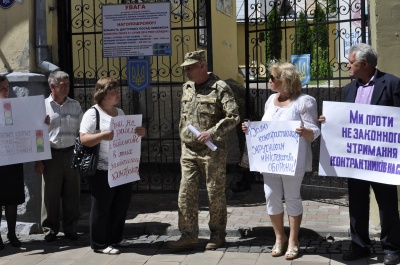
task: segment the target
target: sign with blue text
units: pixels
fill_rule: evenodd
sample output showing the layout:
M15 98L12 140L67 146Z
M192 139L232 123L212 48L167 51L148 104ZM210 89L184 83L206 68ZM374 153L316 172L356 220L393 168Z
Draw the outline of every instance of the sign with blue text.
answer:
M270 173L288 175L294 176L295 175L298 158L298 153L305 153L301 149L299 152L300 142L305 140L296 133L295 130L300 127L301 121L261 121L259 122L247 122L248 129L246 136L250 168L250 171L255 171L265 173Z
M323 111L326 121L322 123L321 130L320 158L319 163L319 175L324 176L332 176L353 178L376 182L396 185L400 185L400 162L399 158L400 138L400 109L396 107L351 103L329 102L323 101Z
M131 57L127 59L127 72L128 86L133 90L139 92L146 89L150 86L150 57Z
M291 63L295 66L298 71L299 72L301 81L303 86L307 85L310 81L311 77L310 66L310 54L301 54L299 55L291 55Z

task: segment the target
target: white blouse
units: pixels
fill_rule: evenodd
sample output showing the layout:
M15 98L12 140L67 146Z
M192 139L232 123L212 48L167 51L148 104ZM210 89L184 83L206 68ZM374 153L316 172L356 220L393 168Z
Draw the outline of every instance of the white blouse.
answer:
M88 133L92 134L96 133L96 113L94 109L88 109L83 116L80 127L80 133ZM103 170L108 171L109 141L100 141L99 160L97 168L99 170ZM100 124L99 122L100 131L112 130L110 128L111 120L112 116L111 116L106 113L96 104L95 106L99 112ZM121 109L117 108L118 112L118 116L125 114Z
M299 120L301 121L301 125L312 130L314 135L313 141L320 135L319 123L318 122L317 105L316 100L312 97L306 94L300 94L290 105L282 107L274 105L274 101L277 94L275 93L269 97L265 105L264 115L263 116L262 121L272 121ZM308 141L301 137L297 162L296 174L303 171L312 171L312 160L311 141Z

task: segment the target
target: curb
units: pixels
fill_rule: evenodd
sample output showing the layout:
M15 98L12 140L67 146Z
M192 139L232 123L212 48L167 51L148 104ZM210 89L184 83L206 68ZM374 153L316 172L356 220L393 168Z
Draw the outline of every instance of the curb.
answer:
M133 236L149 235L180 236L181 234L178 227L165 223L144 222L140 223L126 223L124 231L125 235ZM227 237L235 237L239 238L254 237L274 237L273 228L268 226L258 227L248 227L245 226L237 228L227 227L226 229ZM322 229L312 229L301 227L299 234L300 237L321 237L325 238L330 237L338 237L343 238L350 237L349 230L345 228L341 229L324 228ZM31 229L36 226L32 223L17 222L17 233L20 235L27 235L38 234L37 229ZM80 221L76 228L77 232L82 233L89 233L89 223ZM199 226L199 237L208 237L211 235L208 226ZM376 229L370 229L370 238L380 238L380 231ZM5 234L8 232L4 221L2 221L2 225L0 230L1 234ZM285 232L289 234L289 228L285 226Z
M172 226L166 223L158 223L151 222L147 223L126 223L124 231L125 235L133 236L149 235L180 236L181 234L177 226ZM264 226L266 227L241 227L237 228L227 227L226 232L228 237L246 238L247 237L275 237L274 232L272 227ZM324 237L322 238L334 237L345 238L350 237L348 229L333 229L329 228L323 229L312 229L300 227L299 237ZM208 226L199 226L199 237L210 237L210 232ZM89 224L79 223L76 230L79 232L89 233ZM380 236L380 232L374 229L370 229L370 238L376 238ZM285 232L289 234L289 228L285 226Z

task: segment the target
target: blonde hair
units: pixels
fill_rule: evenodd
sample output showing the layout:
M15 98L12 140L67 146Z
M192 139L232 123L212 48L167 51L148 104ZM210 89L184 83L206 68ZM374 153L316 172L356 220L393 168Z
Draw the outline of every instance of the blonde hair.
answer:
M301 89L302 85L301 83L300 76L296 68L293 64L286 62L276 62L268 67L269 72L277 79L282 81L282 86L285 93L288 94L291 99L294 99L301 94Z
M114 78L108 77L103 77L105 78L100 78L97 82L95 86L95 90L93 100L94 100L94 104L101 104L101 103L104 99L108 91L117 87L118 87L118 82Z

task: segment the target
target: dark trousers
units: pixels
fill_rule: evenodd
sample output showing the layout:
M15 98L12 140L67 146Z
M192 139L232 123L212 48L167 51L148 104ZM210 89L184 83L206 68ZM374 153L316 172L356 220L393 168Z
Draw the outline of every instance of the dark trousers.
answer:
M70 167L70 161L73 150L72 148L63 151L52 149L52 159L43 161L44 165L44 171L42 181L42 204L41 221L44 233L47 234L52 233L57 234L60 229L60 220L62 223L64 233L71 233L75 232L75 227L79 220L80 208L80 176L78 172ZM60 215L60 201L62 208L62 219Z
M132 183L129 183L111 188L109 187L108 180L108 171L97 170L96 175L88 177L89 187L92 199L90 217L90 243L92 249L103 249L111 245L119 243L122 239L123 232L127 213L132 193Z
M349 205L349 209L352 244L354 248L369 248L371 243L369 236L369 228L370 186L373 190L378 204L381 224L381 243L385 254L394 252L400 250L400 222L398 208L397 186L349 178L348 181Z

